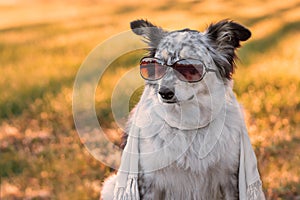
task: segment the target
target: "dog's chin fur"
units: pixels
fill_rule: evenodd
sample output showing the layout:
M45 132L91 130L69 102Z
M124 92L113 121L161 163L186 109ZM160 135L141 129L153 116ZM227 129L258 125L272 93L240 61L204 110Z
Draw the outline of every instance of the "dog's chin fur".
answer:
M233 61L235 48L239 47L239 42L248 39L251 32L236 23L223 21L215 25L211 25L206 32L201 33L187 29L171 32L167 32L146 21L138 20L131 24L134 32L146 38L151 48L151 55L171 63L181 58L199 58L207 67L219 71L215 73L207 73L201 82L191 84L178 80L170 68L165 76L154 84L147 83L140 102L133 111L139 110L138 119L145 122L146 127L140 131L141 137L148 138L139 142L139 150L141 154L151 152L160 152L151 156L142 156L139 160L139 172L138 183L140 198L148 200L165 199L192 199L203 200L226 199L231 200L238 199L238 178L240 143L240 134L244 124L237 101L233 93L230 77L233 72ZM220 108L224 108L226 113L220 133L211 146L204 146L208 150L203 155L199 155L199 150L203 147L207 134L215 134L210 132L210 126L215 126L214 122L225 116L220 114ZM116 176L115 175L104 182L102 196L104 200L112 199ZM158 93L161 86L170 88L176 92L173 100L162 100ZM128 131L133 123L131 117L128 122ZM151 124L146 118L146 113L151 117ZM163 114L161 110L167 111L167 115ZM211 95L216 95L214 100ZM168 161L172 162L164 166Z

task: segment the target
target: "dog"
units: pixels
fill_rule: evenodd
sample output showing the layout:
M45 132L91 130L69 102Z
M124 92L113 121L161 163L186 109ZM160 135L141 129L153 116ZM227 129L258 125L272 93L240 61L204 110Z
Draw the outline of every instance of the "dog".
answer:
M134 33L143 37L149 48L149 55L141 59L140 66L141 75L145 80L145 88L140 101L134 109L128 122L128 131L124 138L123 148L128 140L128 133L135 122L133 117L135 114L141 127L140 135L141 139L137 146L141 156L138 162L138 195L140 199L152 200L163 199L193 199L202 200L225 199L231 200L240 199L239 177L241 154L241 133L245 126L240 107L232 90L233 85L232 76L235 70L236 49L240 46L240 42L248 40L252 33L243 26L233 21L223 20L211 25L203 32L187 29L172 31L167 31L145 20L131 21L131 28ZM103 200L114 199L114 190L116 186L117 175L113 175L104 182L101 194Z

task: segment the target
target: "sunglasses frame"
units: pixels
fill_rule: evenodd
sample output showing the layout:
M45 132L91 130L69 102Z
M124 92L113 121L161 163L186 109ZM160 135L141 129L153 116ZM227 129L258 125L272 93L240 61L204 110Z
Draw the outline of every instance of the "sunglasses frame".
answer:
M171 69L175 70L175 74L179 80L183 81L184 82L192 83L199 82L205 77L206 73L210 72L214 72L217 73L217 70L206 67L206 65L200 60L196 59L180 59L174 62L173 64L169 65L165 62L157 58L153 57L143 57L140 61L140 74L143 79L150 81L155 81L161 79L166 75L166 70L164 73L162 76L162 77L155 79L150 79L146 78L142 75L141 68L141 64L143 60L149 58L147 59L152 59L158 61L158 63L162 65L163 66L173 68ZM191 81L186 80L182 80L177 73L181 74L175 69L174 68L175 64L184 60L188 60L186 61L192 60L196 61L201 62L203 66L204 72L202 76L199 80ZM182 76L184 76L183 74Z

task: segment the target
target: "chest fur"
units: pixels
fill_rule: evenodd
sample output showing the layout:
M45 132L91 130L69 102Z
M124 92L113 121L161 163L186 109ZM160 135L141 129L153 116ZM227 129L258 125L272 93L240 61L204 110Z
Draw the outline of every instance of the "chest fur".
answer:
M152 156L142 156L140 162L140 167L142 170L139 181L141 196L152 195L142 199L222 199L229 195L231 199L235 199L238 193L238 179L239 153L240 143L239 128L225 122L221 135L211 152L203 158L199 155L199 150L203 144L206 132L205 128L196 133L191 131L184 131L165 126L152 135L153 136L144 140L140 143L140 151L146 155L155 152ZM156 130L150 128L147 131Z

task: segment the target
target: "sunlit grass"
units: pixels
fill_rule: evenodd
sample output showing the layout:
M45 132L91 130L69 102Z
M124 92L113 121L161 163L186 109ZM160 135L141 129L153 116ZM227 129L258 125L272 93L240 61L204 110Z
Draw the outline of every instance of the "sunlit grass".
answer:
M299 61L298 56L300 52L299 45L299 39L300 35L298 31L286 35L282 38L278 38L275 45L269 50L267 54L260 54L256 55L251 64L246 68L240 69L236 77L236 91L238 92L240 100L243 104L247 114L247 119L250 135L257 152L260 169L266 189L272 198L285 197L281 194L292 196L299 193L299 180L300 170L293 165L299 165L300 161L299 151L300 131L299 120L300 122L300 77L298 76L299 66Z
M76 73L84 59L95 46L113 35L129 29L129 22L138 18L147 18L157 24L168 29L189 28L203 30L212 22L226 18L234 19L248 26L252 32L252 37L239 52L241 60L234 76L235 84L234 89L245 110L247 124L253 145L257 155L262 178L268 199L292 199L300 195L300 173L299 169L300 163L300 78L299 74L300 36L300 4L298 0L284 1L279 0L271 1L180 1L176 2L154 1L150 3L131 1L126 4L121 1L99 3L79 0L71 5L66 2L23 4L0 6L0 16L2 20L0 26L0 106L1 194L4 199L98 199L102 180L111 171L91 156L80 142L73 123L71 108L72 98L72 86ZM99 83L96 93L96 107L99 120L111 132L116 128L110 108L110 98L116 83L127 71L136 65L142 53L137 52L120 57L114 62ZM132 97L128 106L131 110L137 98ZM139 90L133 95L138 97Z

